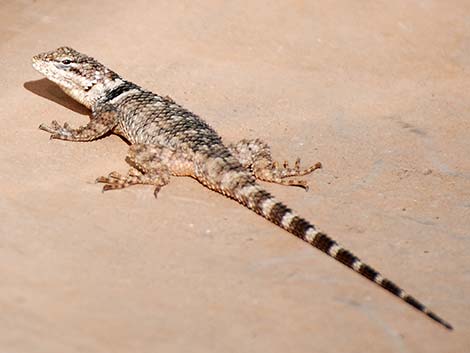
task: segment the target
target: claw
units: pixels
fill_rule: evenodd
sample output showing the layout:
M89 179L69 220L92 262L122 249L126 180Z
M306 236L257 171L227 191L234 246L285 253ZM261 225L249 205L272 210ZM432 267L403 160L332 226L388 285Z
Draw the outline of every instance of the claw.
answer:
M116 183L108 183L103 186L102 191L103 192L111 190L121 189L126 187L127 186L126 184Z
M111 179L122 180L123 178L121 174L117 172L113 171L108 174L108 179Z
M295 162L295 169L298 173L300 171L300 167L301 159L299 158L297 158Z
M291 184L293 185L301 187L305 189L308 189L309 187L306 181L300 180L296 180L298 181L295 181Z
M157 198L158 196L159 191L161 190L161 186L157 186L156 188L155 186L154 193L154 197Z
M103 193L112 189L113 189L112 185L110 184L105 184L102 189L102 191Z
M52 128L47 125L43 124L40 124L39 126L39 130L40 129L47 132L51 133L55 132Z
M97 177L95 180L95 183L103 183L107 182L108 179L106 177L102 176L99 176L101 177Z

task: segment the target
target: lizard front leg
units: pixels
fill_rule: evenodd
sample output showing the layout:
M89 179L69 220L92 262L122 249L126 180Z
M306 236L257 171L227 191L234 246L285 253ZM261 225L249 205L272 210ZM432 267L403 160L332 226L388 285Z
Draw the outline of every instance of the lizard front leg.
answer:
M96 182L105 183L103 187L103 191L118 189L140 184L153 185L155 186L154 194L156 198L161 188L169 183L171 175L180 176L192 176L194 173L193 163L190 157L187 153L164 146L157 145L135 144L130 147L126 160L132 167L126 176L116 172L112 172L106 177L103 176L96 179Z
M311 173L315 170L321 168L321 163L319 162L305 169L300 169L300 158L297 158L294 167L290 167L288 162L284 161L282 168L277 161L273 161L270 148L266 143L259 139L250 140L244 139L235 144L228 145L228 147L232 153L240 162L244 167L252 171L254 176L260 180L290 186L300 186L308 191L308 183L304 180L285 179L290 177L303 176Z
M105 105L93 111L91 119L87 125L74 129L67 122L62 126L55 121L52 121L50 126L42 124L38 128L42 130L51 133L50 139L58 139L70 141L81 142L94 140L102 136L113 129L116 125L116 114L114 109L110 106Z
M170 174L167 168L163 167L161 168L155 169L143 175L139 170L132 168L128 171L127 175L123 175L117 172L110 172L107 177L103 176L97 178L95 182L105 183L102 190L104 191L120 189L135 185L155 185L154 194L156 198L161 188L169 183L170 179Z

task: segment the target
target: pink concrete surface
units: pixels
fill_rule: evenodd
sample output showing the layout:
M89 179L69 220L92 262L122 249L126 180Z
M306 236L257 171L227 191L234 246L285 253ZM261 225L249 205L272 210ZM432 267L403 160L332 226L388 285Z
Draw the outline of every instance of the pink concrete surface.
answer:
M0 353L137 352L470 352L470 2L453 0L228 2L216 1L44 1L0 1L0 193ZM204 117L228 141L258 137L270 142L278 160L302 158L305 163L322 162L325 168L309 177L311 191L266 185L275 195L435 310L456 327L449 332L374 285L232 201L207 190L191 179L174 178L155 201L151 188L142 186L103 194L94 179L113 170L125 172L126 144L116 135L91 143L52 142L37 126L55 119L77 125L87 122L87 112L31 68L30 59L34 54L66 44L100 59L128 79L174 99Z

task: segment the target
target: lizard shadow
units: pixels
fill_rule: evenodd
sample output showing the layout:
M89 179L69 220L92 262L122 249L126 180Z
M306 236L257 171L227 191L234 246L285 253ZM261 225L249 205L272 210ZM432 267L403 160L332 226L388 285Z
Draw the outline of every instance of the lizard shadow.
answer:
M61 105L79 114L84 115L91 117L91 111L70 97L64 92L56 84L45 78L37 80L24 82L23 87L29 91L41 97L45 98ZM126 144L131 145L124 137L118 135ZM108 136L112 134L111 131L100 137L100 139Z
M85 107L74 100L61 90L57 85L45 78L38 80L25 82L23 86L29 91L37 95L50 100L63 106L77 113L84 115L90 116L90 111Z

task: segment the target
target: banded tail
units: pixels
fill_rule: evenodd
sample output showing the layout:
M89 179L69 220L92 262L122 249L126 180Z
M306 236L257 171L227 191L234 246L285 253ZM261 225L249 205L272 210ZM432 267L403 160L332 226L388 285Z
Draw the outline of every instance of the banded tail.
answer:
M242 187L235 191L233 197L250 209L254 211L273 223L325 253L386 290L404 301L433 320L450 330L454 329L450 324L430 310L419 301L407 293L393 282L385 278L377 271L369 265L364 263L356 256L325 234L316 230L315 226L299 216L293 211L282 203L277 201L274 197L259 185L254 183Z

